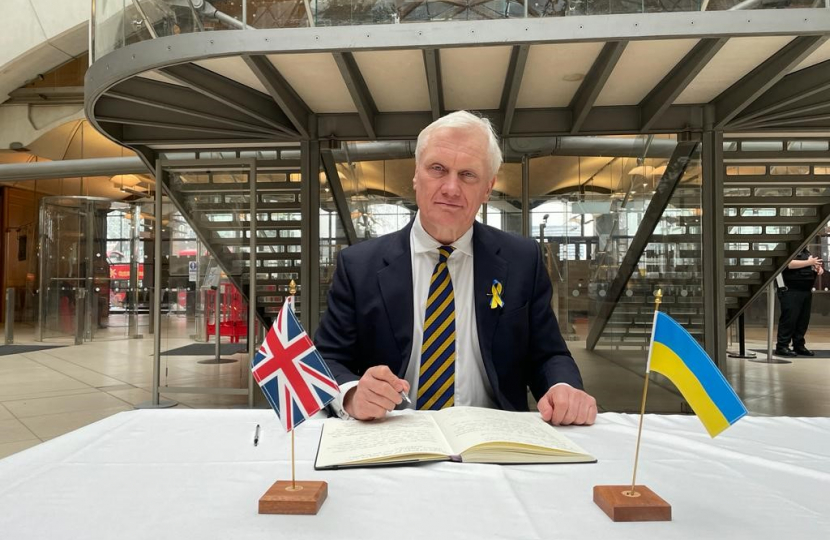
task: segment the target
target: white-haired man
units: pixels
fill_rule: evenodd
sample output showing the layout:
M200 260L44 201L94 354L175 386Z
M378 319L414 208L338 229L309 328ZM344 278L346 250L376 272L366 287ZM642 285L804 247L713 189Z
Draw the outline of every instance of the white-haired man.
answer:
M527 410L527 387L534 395L544 419L558 425L594 423L597 411L595 399L583 391L579 371L560 333L550 305L551 287L537 243L475 222L476 213L492 191L503 156L490 122L462 110L438 119L420 133L416 149L416 170L413 182L419 211L412 222L401 231L355 245L340 252L327 308L314 342L341 386L342 393L333 406L341 416L365 420L379 418L402 403L401 393L406 393L415 409L438 409L459 404L510 410Z

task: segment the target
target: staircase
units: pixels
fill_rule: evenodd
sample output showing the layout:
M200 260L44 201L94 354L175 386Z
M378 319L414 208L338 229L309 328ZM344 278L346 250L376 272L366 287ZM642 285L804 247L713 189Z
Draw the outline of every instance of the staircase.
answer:
M689 171L681 186L676 189L667 207L627 283L595 347L599 350L618 349L645 349L648 345L654 313L655 292L660 288L663 294L661 309L676 319L695 337L702 339L704 313L701 280L701 269L700 220L697 209L693 203L700 200L700 179L696 172Z
M769 284L794 256L822 230L830 217L830 139L789 140L783 139L727 138L724 143L724 253L727 324L731 325L741 313ZM654 290L663 289L662 310L670 314L697 338L702 341L703 329L702 264L699 180L692 185L689 178L684 178L680 187L676 190L638 262L596 345L597 349L648 348L654 305Z
M247 303L249 290L249 243L252 220L250 213L250 193L247 171L239 172L216 170L180 171L174 169L165 173L164 180L169 196L227 277L239 290ZM300 291L301 235L300 171L283 168L277 172L257 166L256 194L257 270L256 300L257 312L261 321L268 325L278 312L288 291L291 280L295 281ZM296 297L297 310L301 309L302 295Z
M727 305L727 324L732 324L743 311L787 265L792 258L822 230L830 216L830 138L795 139L771 139L729 138L724 142L724 199L726 290L727 298L735 300Z

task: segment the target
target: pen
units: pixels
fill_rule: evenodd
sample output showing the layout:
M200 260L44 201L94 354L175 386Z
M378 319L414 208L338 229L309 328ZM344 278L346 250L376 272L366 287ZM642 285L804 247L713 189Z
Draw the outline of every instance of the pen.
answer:
M254 446L258 446L259 437L260 431L260 426L261 425L257 424L255 430L254 438L253 440L253 444Z
M409 404L411 405L411 401L408 396L407 394L402 391L401 390L400 394L403 400L404 400Z

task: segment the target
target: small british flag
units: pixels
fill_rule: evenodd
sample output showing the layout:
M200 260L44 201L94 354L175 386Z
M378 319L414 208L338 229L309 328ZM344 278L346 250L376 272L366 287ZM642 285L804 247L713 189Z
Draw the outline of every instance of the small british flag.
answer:
M264 342L254 357L252 368L254 378L259 384L272 407L283 422L286 431L290 431L331 402L339 392L339 388L326 364L294 314L292 295L283 305L275 322L267 334Z

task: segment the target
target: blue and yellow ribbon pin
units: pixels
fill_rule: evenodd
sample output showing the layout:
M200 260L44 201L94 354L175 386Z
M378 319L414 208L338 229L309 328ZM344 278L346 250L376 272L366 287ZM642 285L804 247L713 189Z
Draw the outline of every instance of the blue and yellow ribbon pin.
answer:
M491 295L490 308L495 309L498 307L504 307L504 302L501 295L503 290L502 284L497 280L493 280L491 290Z

